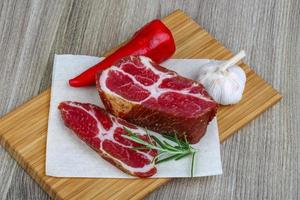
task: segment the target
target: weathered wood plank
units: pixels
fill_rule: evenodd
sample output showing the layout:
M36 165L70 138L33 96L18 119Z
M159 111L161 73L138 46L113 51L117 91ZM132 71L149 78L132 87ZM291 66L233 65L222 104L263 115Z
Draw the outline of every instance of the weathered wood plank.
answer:
M299 161L299 119L300 106L297 102L300 97L300 67L300 46L299 1L295 0L287 1L282 0L250 1L227 0L215 1L121 1L88 1L26 1L8 0L0 2L0 95L0 115L3 115L14 108L50 86L53 54L58 53L75 53L95 55L100 55L126 38L138 27L153 18L163 16L178 8L182 9L219 40L235 52L244 48L248 54L246 61L264 78L283 94L284 98L279 105L268 111L239 132L240 133L222 145L222 157L224 169L224 176L199 179L179 179L173 181L152 194L148 199L217 199L221 197L225 199L299 199L299 175L298 171ZM4 150L0 147L0 176L0 199L44 199L48 197L34 182L8 155Z

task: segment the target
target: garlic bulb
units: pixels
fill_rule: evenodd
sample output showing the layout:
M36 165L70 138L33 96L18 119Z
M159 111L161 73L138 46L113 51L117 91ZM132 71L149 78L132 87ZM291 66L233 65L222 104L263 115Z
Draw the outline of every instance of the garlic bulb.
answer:
M238 61L245 57L245 52L241 50L241 52L228 61L218 61L214 60L203 66L199 70L199 74L197 80L202 84L203 84L206 89L210 95L214 100L220 104L224 105L228 105L237 103L241 100L245 85L246 81L246 77L245 73L239 66L235 65Z

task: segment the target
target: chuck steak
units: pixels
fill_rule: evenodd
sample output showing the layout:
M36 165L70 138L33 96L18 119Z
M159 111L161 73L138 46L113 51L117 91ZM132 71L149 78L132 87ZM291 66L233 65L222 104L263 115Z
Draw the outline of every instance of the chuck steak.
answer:
M99 107L91 104L74 102L61 102L58 107L61 113L61 115L66 126L73 130L76 135L98 153L103 158L123 171L131 175L141 177L149 177L155 174L157 170L152 161L157 154L157 150L133 150L132 147L140 147L143 146L121 136L123 134L129 134L122 128L125 127L138 135L141 140L148 141L149 139L144 130L123 120L109 114L106 111Z
M130 56L122 59L117 63L109 68L99 73L96 78L97 88L101 98L107 110L114 115L122 118L129 122L163 134L175 134L182 139L186 137L189 143L197 143L205 133L208 123L213 119L216 114L218 105L208 94L204 87L199 83L181 76L175 72L162 67L155 63L149 58L141 56Z

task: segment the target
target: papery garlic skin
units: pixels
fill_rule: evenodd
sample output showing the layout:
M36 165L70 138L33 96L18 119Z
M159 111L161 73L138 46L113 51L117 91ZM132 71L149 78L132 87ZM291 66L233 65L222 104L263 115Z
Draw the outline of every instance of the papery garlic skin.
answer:
M225 70L220 70L220 66L224 61L212 61L203 66L199 69L197 81L204 85L204 86L210 95L214 100L220 104L225 105L236 104L241 100L242 96L245 86L246 81L246 77L245 73L239 66L235 65L229 67Z

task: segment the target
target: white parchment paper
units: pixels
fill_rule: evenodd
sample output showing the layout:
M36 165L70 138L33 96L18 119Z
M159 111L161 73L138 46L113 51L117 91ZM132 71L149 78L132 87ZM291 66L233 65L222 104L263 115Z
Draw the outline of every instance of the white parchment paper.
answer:
M102 58L78 55L55 55L53 70L50 107L47 139L46 162L46 175L60 177L83 177L106 178L135 178L122 172L103 159L87 145L79 139L64 125L57 107L60 102L66 100L92 103L104 107L99 97L95 87L81 88L73 88L68 85L68 80L101 60ZM209 125L205 136L194 147L200 150L196 155L196 163L194 172L194 176L203 176L218 175L222 173L220 154L220 147L217 123L215 118ZM171 59L161 64L161 65L177 72L184 77L195 78L198 70L198 68L210 61L205 59ZM157 166L158 172L153 178L162 177L190 177L191 158L180 159L182 160L162 163Z

